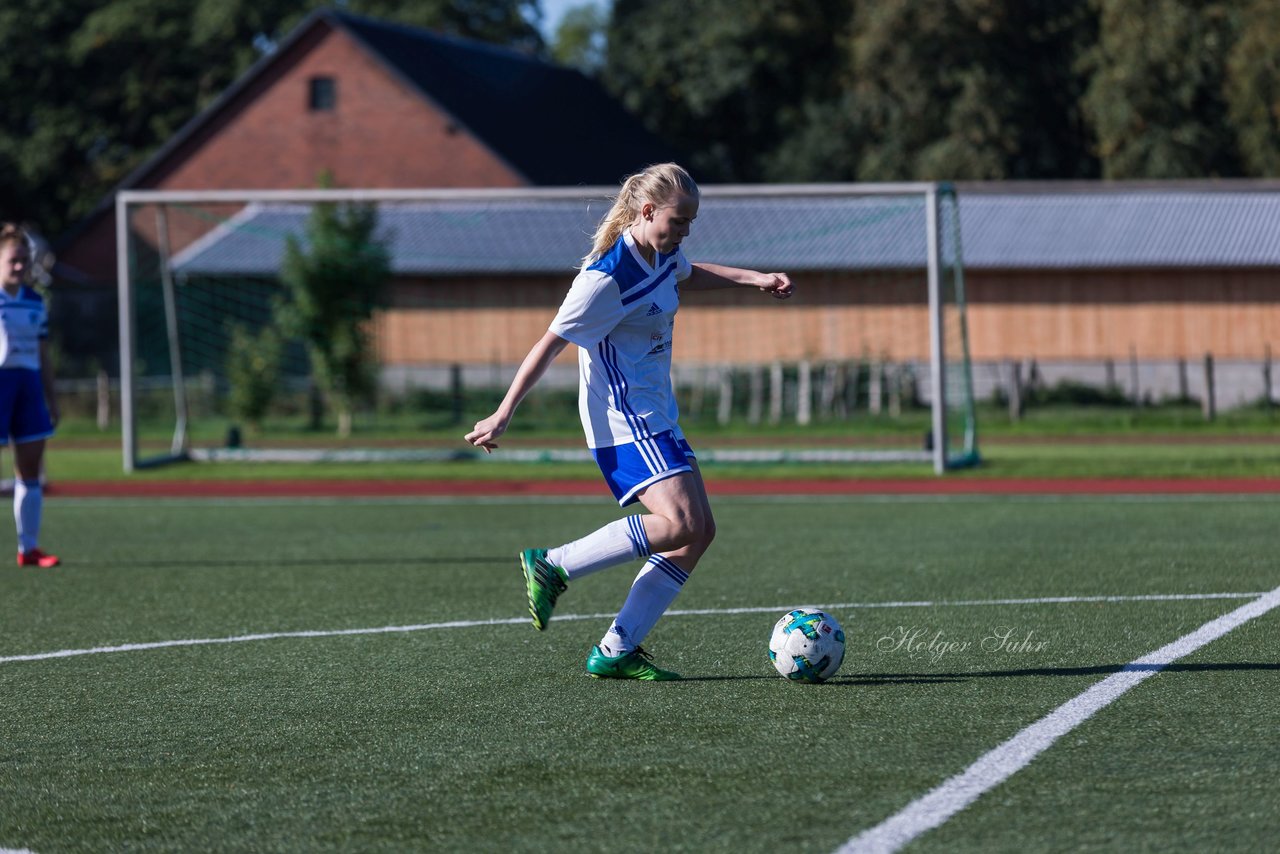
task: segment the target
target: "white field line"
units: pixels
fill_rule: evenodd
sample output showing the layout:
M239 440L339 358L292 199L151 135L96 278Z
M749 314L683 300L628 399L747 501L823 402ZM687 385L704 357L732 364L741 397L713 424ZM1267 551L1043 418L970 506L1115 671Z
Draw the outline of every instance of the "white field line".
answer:
M1126 665L1122 670L1100 681L982 756L962 772L952 777L879 824L850 839L838 850L838 854L885 854L897 851L928 831L941 825L981 796L1023 768L1062 737L1144 680L1245 623L1280 606L1280 588L1276 588L1253 601L1209 622L1187 635Z
M526 624L529 617L471 620L395 626L333 630L308 630L260 633L218 638L183 639L115 645L27 654L0 656L0 664L193 646L220 645L292 638L320 638L417 632L422 631ZM1199 594L1161 594L1126 596L1090 596L979 600L899 601L872 603L838 603L816 606L834 611L877 608L894 608L1058 604L1231 599L1253 599L1265 594L1257 593L1203 593ZM767 613L782 613L796 606L791 604L759 607L672 610L665 613L668 617ZM613 619L614 613L555 615L556 622Z

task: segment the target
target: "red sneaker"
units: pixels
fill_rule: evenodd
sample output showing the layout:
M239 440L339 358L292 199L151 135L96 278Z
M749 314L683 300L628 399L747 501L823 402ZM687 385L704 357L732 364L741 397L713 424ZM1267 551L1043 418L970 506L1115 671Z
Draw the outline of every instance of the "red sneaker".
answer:
M17 564L20 566L34 566L42 568L51 568L60 565L60 560L57 556L45 553L38 549L33 549L26 552L19 552L17 555Z

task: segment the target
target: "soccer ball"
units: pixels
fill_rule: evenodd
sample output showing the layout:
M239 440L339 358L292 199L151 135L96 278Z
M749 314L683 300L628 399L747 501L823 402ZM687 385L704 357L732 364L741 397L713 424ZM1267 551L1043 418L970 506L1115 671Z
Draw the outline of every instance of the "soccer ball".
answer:
M769 642L769 656L774 666L781 675L791 681L820 683L834 675L841 665L845 651L845 635L838 621L830 615L815 607L801 607L786 613L775 625Z

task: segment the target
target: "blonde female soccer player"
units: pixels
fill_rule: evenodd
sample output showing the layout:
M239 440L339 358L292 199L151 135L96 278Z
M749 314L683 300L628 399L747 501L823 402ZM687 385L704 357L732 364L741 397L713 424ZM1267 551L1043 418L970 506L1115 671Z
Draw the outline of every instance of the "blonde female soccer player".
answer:
M640 644L675 598L715 536L715 523L694 453L681 432L670 375L673 325L682 292L738 286L754 288L780 300L793 295L789 276L687 261L681 246L699 210L699 189L688 173L677 164L653 165L625 180L612 207L598 226L592 247L550 327L525 358L499 408L465 436L470 443L491 453L511 422L515 409L570 341L578 346L580 373L579 410L587 442L612 493L622 507L639 500L649 513L622 518L580 539L557 547L525 549L520 556L534 628L545 630L558 596L572 583L592 573L639 558L647 558L615 620L587 658L586 669L592 677L650 680L679 679L678 674L656 667Z
M23 229L13 224L0 224L0 395L0 425L5 441L12 443L15 460L14 512L18 543L17 562L19 566L54 567L60 563L56 556L42 552L37 546L42 514L43 500L40 476L46 439L52 435L58 418L58 409L54 393L52 368L47 346L48 322L45 305L39 294L27 284L31 260L29 239Z

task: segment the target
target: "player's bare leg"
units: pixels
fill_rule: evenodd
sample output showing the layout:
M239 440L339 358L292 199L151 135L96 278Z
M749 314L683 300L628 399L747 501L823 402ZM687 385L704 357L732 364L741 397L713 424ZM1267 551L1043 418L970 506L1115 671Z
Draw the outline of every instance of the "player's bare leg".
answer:
M693 470L656 482L639 494L639 501L651 512L642 519L652 551L673 561L687 573L691 572L714 539L716 532L715 522L703 479L696 461L688 460Z

